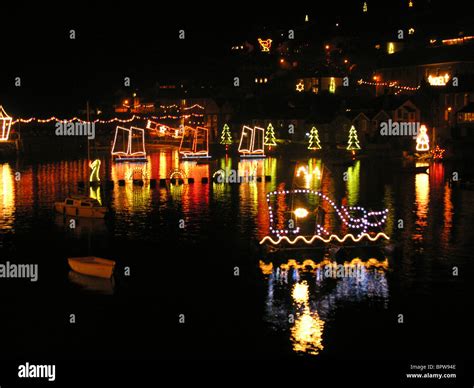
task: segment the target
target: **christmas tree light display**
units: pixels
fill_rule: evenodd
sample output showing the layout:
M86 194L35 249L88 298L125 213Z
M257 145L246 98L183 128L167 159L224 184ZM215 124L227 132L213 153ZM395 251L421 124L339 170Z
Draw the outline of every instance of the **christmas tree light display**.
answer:
M416 139L416 150L419 151L428 151L429 149L429 138L427 134L427 129L425 125L421 125L419 132Z
M349 136L347 150L353 151L361 149L358 138L357 133L357 132L354 126L352 125L349 132Z
M277 145L275 136L274 129L271 123L270 123L267 128L266 131L264 145L266 145L270 147L272 146L276 146Z
M319 134L317 129L316 127L312 127L310 133L309 144L308 149L313 150L317 150L322 148L320 144Z
M221 139L220 144L222 144L226 146L226 150L227 150L229 145L232 144L232 139L230 129L228 125L226 124L224 124L221 136Z

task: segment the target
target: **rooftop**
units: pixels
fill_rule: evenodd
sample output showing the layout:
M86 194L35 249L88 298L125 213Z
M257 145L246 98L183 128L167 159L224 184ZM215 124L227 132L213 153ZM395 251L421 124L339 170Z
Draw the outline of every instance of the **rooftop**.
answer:
M455 46L446 46L422 48L414 50L405 50L389 55L384 56L377 65L377 69L411 66L416 66L440 63L461 62L474 62L474 46L470 44L469 45Z

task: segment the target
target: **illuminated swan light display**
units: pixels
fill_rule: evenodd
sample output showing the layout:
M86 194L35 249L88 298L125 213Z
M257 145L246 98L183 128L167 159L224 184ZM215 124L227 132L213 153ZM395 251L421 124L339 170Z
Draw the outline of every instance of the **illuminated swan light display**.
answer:
M303 242L307 244L312 244L316 242L329 243L334 242L343 243L347 241L358 242L364 240L372 242L376 241L382 238L387 240L391 239L384 233L379 231L377 234L369 233L369 228L381 228L387 219L388 209L380 211L369 211L362 207L358 206L353 207L337 206L331 199L321 192L309 189L294 189L292 190L279 190L273 191L267 194L267 200L269 212L270 228L270 236L265 236L260 242L260 244L269 243L276 245L285 242L293 245L299 242ZM300 228L296 227L291 229L278 229L274 227L274 222L273 209L270 202L272 196L287 194L306 194L317 195L323 200L328 202L343 223L350 228L358 230L357 234L348 233L343 236L339 236L335 234L331 234L320 224L316 224L316 234L309 236L300 235ZM362 213L362 216L357 218L351 216L349 211L357 211ZM294 213L299 212L306 209L298 208ZM293 239L287 236L293 234Z

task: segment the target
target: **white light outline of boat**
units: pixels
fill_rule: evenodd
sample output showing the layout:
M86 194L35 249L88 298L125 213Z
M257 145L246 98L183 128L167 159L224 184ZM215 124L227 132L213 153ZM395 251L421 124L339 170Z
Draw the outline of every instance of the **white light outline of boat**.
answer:
M183 159L208 159L212 157L209 154L209 132L208 128L198 126L196 128L188 126L185 126L181 140L179 151L179 153ZM190 151L182 150L186 135L186 130L192 131L193 135L192 145ZM198 143L197 144L198 136L198 131L205 131L205 137L204 137L206 145L206 149L204 150L196 151Z
M146 161L146 155L147 157L145 146L145 130L134 126L127 128L121 126L117 126L115 134L114 141L112 148L111 154L115 161ZM119 129L124 131L128 133L127 148L126 152L120 151L115 151L116 142ZM141 131L142 135L142 143L143 151L132 152L132 139L134 131Z
M257 157L265 158L266 156L264 152L264 146L263 142L265 130L262 128L255 126L254 128L244 125L242 131L238 150L241 155L240 156L244 158L259 158ZM262 134L262 147L255 149L255 133L260 130ZM250 144L250 148L242 148L242 143L244 136L248 136L248 132L251 132Z

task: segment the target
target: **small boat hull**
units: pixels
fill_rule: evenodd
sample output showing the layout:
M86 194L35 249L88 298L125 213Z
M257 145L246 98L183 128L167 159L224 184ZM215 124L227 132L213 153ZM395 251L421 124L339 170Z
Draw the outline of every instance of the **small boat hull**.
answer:
M115 265L115 261L96 257L88 256L90 257L84 257L68 258L68 264L72 270L81 274L102 278L111 278L114 270Z
M54 207L55 211L62 214L66 216L77 217L94 218L98 218L103 219L107 211L107 207L100 206L100 202L96 199L80 195L75 195L67 198L62 202L55 202Z
M63 214L67 216L78 217L93 218L104 219L106 212L106 207L88 207L90 208L84 207L84 208L73 206L68 206L61 202L58 203L55 203L55 211L59 213Z

